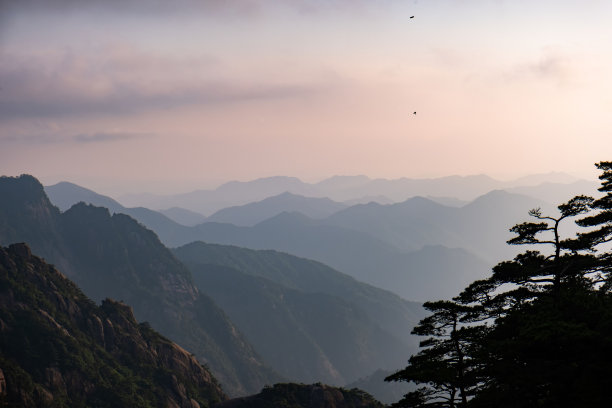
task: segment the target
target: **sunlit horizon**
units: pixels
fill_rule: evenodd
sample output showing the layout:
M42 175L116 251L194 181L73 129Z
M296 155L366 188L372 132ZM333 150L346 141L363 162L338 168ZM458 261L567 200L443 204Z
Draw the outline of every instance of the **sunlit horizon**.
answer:
M311 183L336 175L365 175L371 178L429 178L485 174L504 181L532 174L563 172L579 178L596 179L595 162L611 159L604 155L611 151L612 63L609 42L612 30L606 19L612 9L608 2L446 1L382 2L314 1L265 2L256 0L230 2L181 0L172 7L162 2L129 2L111 6L102 1L32 0L4 6L0 32L0 174L32 174L48 185L67 180L112 196L132 192L176 193L215 187L227 181L289 175Z

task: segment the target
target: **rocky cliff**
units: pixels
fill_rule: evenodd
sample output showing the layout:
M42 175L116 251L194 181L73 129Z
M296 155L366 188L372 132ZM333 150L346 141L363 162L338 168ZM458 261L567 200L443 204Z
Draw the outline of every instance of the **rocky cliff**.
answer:
M157 333L146 323L137 324L131 306L107 298L98 307L81 292L79 288L55 268L32 254L26 244L15 244L5 248L0 247L0 405L28 407L71 407L88 406L111 407L125 406L136 407L162 406L175 407L206 407L227 398L211 374L193 355Z

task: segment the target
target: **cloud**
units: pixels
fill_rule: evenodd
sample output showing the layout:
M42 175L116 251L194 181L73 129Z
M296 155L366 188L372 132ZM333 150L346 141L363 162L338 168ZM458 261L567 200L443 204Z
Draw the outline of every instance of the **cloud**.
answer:
M73 136L71 139L79 143L93 143L110 142L121 141L140 138L146 137L151 135L139 133L96 133L92 134L81 134Z
M251 77L236 78L222 72L224 67L217 67L214 59L209 57L191 58L173 58L141 53L136 50L109 49L83 54L65 51L42 55L4 55L0 65L0 120L14 118L41 118L98 115L122 115L178 108L191 105L214 105L258 100L279 99L298 97L320 91L323 87L309 83L285 82L271 77L266 80Z
M42 131L38 133L25 133L0 135L0 143L5 143L31 145L60 144L70 144L74 143L81 144L105 143L125 141L135 139L156 137L151 133L114 132L84 133L68 136L60 132L46 132Z
M544 51L542 56L537 60L519 64L509 71L505 73L505 79L516 81L519 80L540 80L553 81L562 84L566 83L570 78L572 74L571 63L571 59L565 55L557 52Z
M396 4L402 4L403 0L285 0L281 1L255 0L178 0L171 1L163 0L7 0L0 0L0 15L10 16L15 13L29 13L34 12L43 13L90 12L98 13L103 12L123 15L127 14L135 17L152 16L168 17L166 16L194 15L221 18L228 18L249 19L258 18L273 11L283 10L300 14L319 14L331 12L354 13L361 13L367 11L384 9Z

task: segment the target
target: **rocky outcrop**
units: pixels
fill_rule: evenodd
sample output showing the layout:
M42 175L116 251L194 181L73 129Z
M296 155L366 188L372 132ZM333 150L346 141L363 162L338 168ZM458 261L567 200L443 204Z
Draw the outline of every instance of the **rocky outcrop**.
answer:
M34 407L86 405L91 406L141 406L165 404L170 407L206 407L227 398L208 369L203 367L193 355L157 333L146 323L137 323L131 307L121 302L107 299L98 307L90 300L70 281L52 266L32 254L26 244L15 244L0 250L0 404Z
M258 394L252 396L234 399L217 404L213 408L283 408L287 407L304 408L383 408L382 404L365 392L356 389L348 390L318 383L313 385L297 384L277 384L272 387L266 387Z

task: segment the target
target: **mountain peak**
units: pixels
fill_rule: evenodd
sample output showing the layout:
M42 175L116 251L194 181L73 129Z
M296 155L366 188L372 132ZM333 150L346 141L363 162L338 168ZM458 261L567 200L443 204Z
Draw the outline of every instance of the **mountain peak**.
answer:
M17 177L0 176L0 196L4 198L9 197L14 198L15 201L20 200L31 203L43 201L48 201L41 183L33 176L27 174L23 174Z
M290 225L304 225L311 224L314 220L303 214L299 212L293 211L284 211L273 217L256 224L256 226L263 226Z
M70 182L63 181L56 184L44 187L46 193L51 201L59 207L63 211L68 210L73 204L81 201L86 203L108 208L112 212L120 212L125 208L117 201L109 197L97 193L91 190Z

